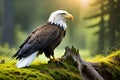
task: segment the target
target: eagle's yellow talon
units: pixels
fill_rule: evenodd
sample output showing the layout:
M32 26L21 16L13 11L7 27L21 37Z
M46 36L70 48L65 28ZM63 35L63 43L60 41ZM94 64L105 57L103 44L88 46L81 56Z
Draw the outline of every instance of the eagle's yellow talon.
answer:
M54 62L52 63L56 62L60 62L59 61L58 57L57 59L53 56L52 55L53 58L50 57L50 61L48 62Z

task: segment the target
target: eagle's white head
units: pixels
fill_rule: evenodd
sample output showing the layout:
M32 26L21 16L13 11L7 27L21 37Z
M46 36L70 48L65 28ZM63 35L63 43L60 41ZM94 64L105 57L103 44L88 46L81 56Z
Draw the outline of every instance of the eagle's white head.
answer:
M58 26L63 27L64 30L67 28L66 19L73 19L73 16L69 13L67 11L61 10L56 10L58 11L54 11L53 14L52 12L48 20L48 22L50 22L51 24L60 25Z

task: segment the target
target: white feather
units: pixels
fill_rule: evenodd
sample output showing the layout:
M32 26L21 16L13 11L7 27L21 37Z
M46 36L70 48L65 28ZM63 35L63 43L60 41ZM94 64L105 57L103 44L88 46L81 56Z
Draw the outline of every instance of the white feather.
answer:
M55 23L53 24L60 25L60 27L64 28L65 31L67 27L65 16L64 18L61 14L60 16L60 13L69 13L66 11L62 10L58 10L52 13L51 14L48 20L48 22L52 23L51 24Z
M32 62L35 58L38 52L37 50L36 52L35 52L29 56L24 58L22 58L16 63L16 67L19 68L28 67Z

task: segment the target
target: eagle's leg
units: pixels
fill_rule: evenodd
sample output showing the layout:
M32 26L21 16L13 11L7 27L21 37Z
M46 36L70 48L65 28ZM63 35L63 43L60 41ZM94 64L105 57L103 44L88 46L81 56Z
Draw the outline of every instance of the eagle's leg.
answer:
M54 59L50 56L49 58L51 62L53 60Z
M54 55L52 55L48 58L50 58L50 62L49 60L48 63L55 63L59 66L64 65L61 60L62 59L58 58L56 59Z
M55 62L56 63L58 67L62 65L64 65L61 60L60 58L55 58L54 55L52 55L53 59L52 58L52 62Z
M54 61L55 60L56 60L54 55L52 55Z
M55 55L53 55L49 57L50 59L49 63L50 62L58 62L60 60L58 59L57 59L53 56Z
M53 59L53 63L54 62L58 61L58 59L56 59L54 55L52 55Z
M46 54L49 53L51 55L45 55L49 57L47 58L51 59L47 62L49 63L50 62L58 62L59 60L60 59L56 59L54 55L54 51L48 51L50 52L46 52Z
M56 62L57 60L53 54L50 58L51 63L52 62Z

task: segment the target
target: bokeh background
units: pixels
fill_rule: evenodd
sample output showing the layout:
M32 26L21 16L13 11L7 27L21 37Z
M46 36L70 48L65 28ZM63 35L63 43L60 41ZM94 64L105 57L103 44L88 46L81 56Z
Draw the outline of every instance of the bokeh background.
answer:
M120 43L120 0L0 0L0 55L12 55L19 49L20 43L21 45L30 33L34 29L38 26L42 25L47 22L47 21L49 17L50 13L56 10L65 10L72 14L74 17L73 21L67 21L68 27L66 36L58 48L55 51L57 57L61 56L64 51L65 46L70 46L74 45L76 48L80 49L80 53L85 57L90 57L97 54L108 54L108 50L119 45Z

